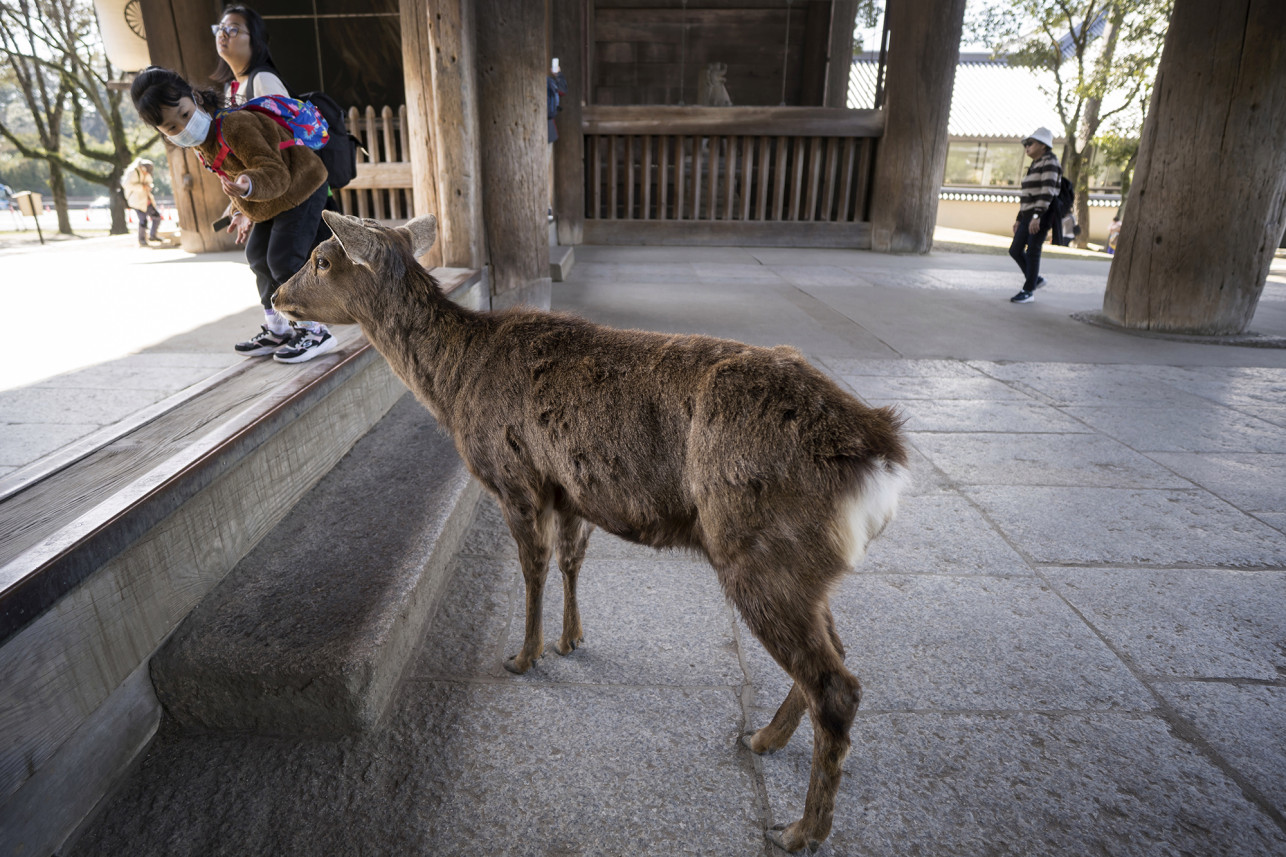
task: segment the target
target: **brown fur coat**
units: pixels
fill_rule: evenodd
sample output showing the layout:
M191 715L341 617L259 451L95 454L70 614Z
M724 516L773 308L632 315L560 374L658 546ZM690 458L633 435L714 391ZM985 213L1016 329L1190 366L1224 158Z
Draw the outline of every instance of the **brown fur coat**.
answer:
M232 179L244 174L251 179L252 189L249 198L233 198L231 203L253 222L266 221L301 204L328 180L326 167L316 153L304 146L291 146L281 149L279 144L292 138L291 133L266 115L240 109L222 116L222 134L230 150L221 167ZM213 163L219 154L220 144L216 126L212 125L211 132L205 141L197 147L207 163Z

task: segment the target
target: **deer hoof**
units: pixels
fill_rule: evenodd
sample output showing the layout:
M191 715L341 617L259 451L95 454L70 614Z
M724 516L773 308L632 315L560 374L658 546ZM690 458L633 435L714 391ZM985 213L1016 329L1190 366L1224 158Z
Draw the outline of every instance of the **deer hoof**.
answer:
M583 636L573 640L569 639L562 639L555 645L555 649L559 655L566 656L572 653L584 639Z
M764 756L772 755L784 746L771 743L767 740L757 741L758 736L765 730L761 730L753 732L748 732L743 734L741 739L743 744L757 755Z
M524 675L534 664L534 659L528 659L521 655L517 655L505 661L504 668L511 673L517 675Z
M765 836L774 846L788 853L816 854L821 845L820 842L809 840L806 836L799 832L800 821L789 825L779 824L766 831Z

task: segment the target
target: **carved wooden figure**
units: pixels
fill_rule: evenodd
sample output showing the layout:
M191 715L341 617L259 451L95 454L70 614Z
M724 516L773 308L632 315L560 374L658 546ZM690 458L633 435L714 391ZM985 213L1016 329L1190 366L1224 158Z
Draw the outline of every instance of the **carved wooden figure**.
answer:
M565 582L564 622L555 651L567 656L584 640L576 599L577 579L592 526L651 547L688 549L708 557L730 602L795 685L769 725L744 738L754 753L769 753L784 746L807 710L814 727L814 755L803 819L768 831L769 839L789 851L816 847L829 833L850 730L860 699L860 682L843 665L844 652L829 609L829 593L894 516L908 456L895 412L861 404L789 347L762 348L710 337L615 330L568 315L521 308L486 314L465 309L447 299L417 260L436 239L436 218L423 216L395 229L326 211L335 238L320 245L304 268L277 291L275 308L291 316L335 324L356 323L450 436L472 473L495 496L517 544L526 588L526 624L523 648L505 664L512 673L525 673L542 655L542 596L551 551L555 551Z

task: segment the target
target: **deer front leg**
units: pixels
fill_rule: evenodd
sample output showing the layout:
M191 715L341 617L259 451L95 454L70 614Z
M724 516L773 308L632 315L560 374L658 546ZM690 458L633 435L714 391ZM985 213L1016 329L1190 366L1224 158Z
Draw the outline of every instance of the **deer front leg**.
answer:
M558 523L557 559L564 581L564 609L562 634L555 648L559 654L565 656L571 654L584 639L583 630L577 600L577 583L588 540L593 529L592 525L571 513L560 513Z
M515 674L524 674L544 654L542 609L544 588L551 550L551 533L552 515L548 509L539 509L534 506L516 507L504 506L503 511L511 532L517 543L520 561L525 584L525 621L524 642L519 652L504 663L505 668Z

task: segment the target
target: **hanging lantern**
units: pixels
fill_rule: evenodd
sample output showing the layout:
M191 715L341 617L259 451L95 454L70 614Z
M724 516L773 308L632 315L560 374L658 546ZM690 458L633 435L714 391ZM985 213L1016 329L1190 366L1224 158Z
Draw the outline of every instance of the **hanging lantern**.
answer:
M140 0L94 0L94 5L107 59L122 72L136 72L151 64L142 15Z

